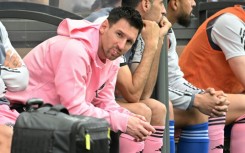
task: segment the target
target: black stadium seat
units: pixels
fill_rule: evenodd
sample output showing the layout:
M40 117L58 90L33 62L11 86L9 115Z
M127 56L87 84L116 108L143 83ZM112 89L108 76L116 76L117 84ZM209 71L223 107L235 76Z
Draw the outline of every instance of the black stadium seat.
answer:
M34 3L22 2L0 2L0 19L3 18L11 18L26 19L39 21L47 23L54 25L58 25L64 18L81 19L82 19L82 17L67 11L54 7L47 5Z
M245 1L219 1L217 2L200 2L199 5L198 9L199 17L198 15L199 21L199 25L200 25L210 16L216 12L222 9L227 7L234 6L236 4L245 5Z

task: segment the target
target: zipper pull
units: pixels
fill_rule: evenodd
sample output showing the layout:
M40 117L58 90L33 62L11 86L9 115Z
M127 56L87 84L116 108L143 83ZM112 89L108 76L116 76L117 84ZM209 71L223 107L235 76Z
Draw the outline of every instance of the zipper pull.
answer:
M110 128L108 128L108 135L107 136L109 140L110 138Z
M90 150L91 149L90 140L90 135L86 130L85 139L85 145L87 150Z

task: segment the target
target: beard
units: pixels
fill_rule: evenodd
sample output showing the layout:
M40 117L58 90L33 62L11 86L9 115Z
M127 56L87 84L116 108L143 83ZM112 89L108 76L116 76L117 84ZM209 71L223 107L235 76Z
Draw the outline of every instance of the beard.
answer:
M181 26L188 27L190 25L191 21L191 14L186 14L182 13L178 16L177 20L178 24L183 25Z

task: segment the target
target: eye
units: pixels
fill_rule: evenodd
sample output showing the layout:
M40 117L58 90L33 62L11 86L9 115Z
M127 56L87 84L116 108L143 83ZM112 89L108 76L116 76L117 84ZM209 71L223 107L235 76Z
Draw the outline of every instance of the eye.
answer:
M118 32L117 31L117 36L120 37L124 36L121 34L123 33Z
M131 40L127 40L127 44L129 45L133 45L133 41Z

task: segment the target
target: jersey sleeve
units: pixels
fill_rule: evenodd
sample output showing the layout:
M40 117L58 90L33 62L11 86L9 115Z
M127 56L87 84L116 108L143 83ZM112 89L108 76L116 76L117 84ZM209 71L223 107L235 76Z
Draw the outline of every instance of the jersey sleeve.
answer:
M227 60L234 57L240 56L244 56L245 54L245 23L236 16L232 14L228 13L221 15L216 21L213 26L211 34L212 39L214 43L220 47L225 55L226 59ZM233 22L228 22L231 21Z

